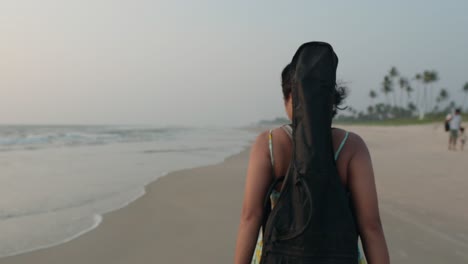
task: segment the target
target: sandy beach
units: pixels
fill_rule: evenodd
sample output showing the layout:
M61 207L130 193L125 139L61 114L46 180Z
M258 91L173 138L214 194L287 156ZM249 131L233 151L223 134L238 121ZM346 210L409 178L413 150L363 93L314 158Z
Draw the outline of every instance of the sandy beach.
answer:
M220 164L170 173L147 186L146 195L124 208L104 215L103 221L99 227L65 244L20 255L0 259L0 264L43 264L62 263L66 264L121 263L232 263L249 152L247 148L239 154L228 158ZM392 127L364 126L343 127L362 136L369 146L373 160L380 203L380 209L391 256L392 263L468 263L468 210L466 210L468 181L468 152L447 152L447 135L440 125Z

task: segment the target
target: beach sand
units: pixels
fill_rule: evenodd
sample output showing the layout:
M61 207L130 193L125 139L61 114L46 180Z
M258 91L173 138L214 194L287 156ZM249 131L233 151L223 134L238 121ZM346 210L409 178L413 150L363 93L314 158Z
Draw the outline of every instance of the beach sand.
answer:
M70 242L57 246L16 256L0 259L0 264L49 264L62 263L66 264L119 263L232 263L240 212L249 151L245 150L220 164L175 172L168 175L147 186L147 194L125 208L106 214L101 225L94 230ZM369 146L373 160L380 203L380 209L391 256L392 263L468 263L468 191L468 152L447 152L448 136L439 125L398 127L358 126L344 128L361 135Z

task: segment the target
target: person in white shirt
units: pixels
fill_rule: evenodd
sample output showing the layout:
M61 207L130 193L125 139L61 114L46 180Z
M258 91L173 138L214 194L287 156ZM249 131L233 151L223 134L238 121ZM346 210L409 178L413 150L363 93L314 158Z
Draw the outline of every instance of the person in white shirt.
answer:
M460 109L456 109L455 113L451 118L449 122L450 133L449 140L449 150L456 150L456 146L458 137L458 135L461 125L462 119L461 115L461 111Z

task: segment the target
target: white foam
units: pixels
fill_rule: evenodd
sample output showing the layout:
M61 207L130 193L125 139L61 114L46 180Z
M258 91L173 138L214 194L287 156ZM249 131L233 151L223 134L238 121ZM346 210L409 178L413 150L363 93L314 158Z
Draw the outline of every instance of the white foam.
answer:
M126 144L114 144L103 146L90 146L81 148L45 149L34 151L16 151L0 153L1 166L4 172L0 177L0 192L4 199L0 199L0 208L5 208L2 214L13 215L12 212L23 212L25 220L13 217L0 222L0 257L10 256L55 246L68 242L98 227L105 213L125 207L145 194L145 188L149 184L173 171L220 163L228 157L241 152L253 135L249 134L241 135L227 131L219 134L210 134L204 131L195 131L173 140ZM39 215L43 224L48 219L61 222L60 228L44 230L44 241L40 242L40 234L36 234L33 242L27 240L28 232L21 230L23 237L18 246L14 244L16 233L1 227L6 226L12 227L16 221L30 227L37 226L34 215ZM142 154L144 150L163 148L183 149L183 147L201 150L197 151ZM79 225L74 228L67 228L67 223ZM28 166L24 166L24 160L28 160ZM89 215L89 218L77 216ZM2 235L6 232L10 237ZM206 146L213 146L207 150ZM60 189L53 187L60 185Z
M52 243L42 245L35 247L22 251L12 252L8 254L4 255L1 255L0 257L8 257L26 253L34 251L48 248L60 245L71 241L72 240L77 238L94 229L99 226L102 221L103 217L100 215L94 215L93 218L94 218L94 222L92 226L79 232L74 235L67 238L63 240Z
M91 216L93 220L92 219L92 224L88 227L81 230L72 235L65 238L52 243L47 243L32 247L24 250L20 250L14 251L4 254L0 254L0 257L4 257L13 256L30 252L51 247L60 245L71 241L91 231L99 226L103 220L103 216L102 215L113 211L118 210L127 206L141 197L146 193L143 188L139 193L132 198L117 206L113 208L109 208L107 211L103 211L102 214L95 214Z

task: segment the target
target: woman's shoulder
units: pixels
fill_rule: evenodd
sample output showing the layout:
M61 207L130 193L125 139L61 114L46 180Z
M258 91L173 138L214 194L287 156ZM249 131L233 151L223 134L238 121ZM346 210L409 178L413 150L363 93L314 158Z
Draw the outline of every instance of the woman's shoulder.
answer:
M363 138L358 134L354 132L348 132L349 136L348 137L349 143L353 146L358 149L366 147L366 144Z
M292 128L291 125L286 124L284 125L277 126L263 131L257 136L263 138L266 136L267 140L270 136L273 138L276 136L287 136L287 133L288 129L291 133L292 132Z
M355 160L359 163L360 158L357 157L366 157L370 158L370 154L367 145L362 137L356 133L350 132L349 135L349 144L348 148L350 149L350 162L354 161Z
M333 134L338 138L343 138L347 133L347 142L352 145L358 147L362 147L366 145L364 141L360 135L352 131L347 130L340 128L333 128ZM292 130L291 126L289 125L280 125L282 126L272 127L274 128L264 130L260 132L257 136L256 142L263 143L268 142L271 133L272 136L279 135L286 135L286 130L290 129Z
M255 141L252 143L252 147L260 147L264 148L266 147L268 148L269 141L277 136L280 129L282 131L281 126L278 127L271 128L269 129L263 130L257 134Z
M346 137L346 148L355 151L367 150L367 146L363 138L358 134L352 131L347 130L340 128L334 128L333 131L334 137L341 140ZM264 130L258 133L257 137L252 146L260 147L268 151L268 146L270 138L272 139L279 136L282 137L288 137L285 131L284 126L280 126Z
M288 138L286 125L282 125L282 126L273 127L269 129L263 130L257 134L257 136L255 140L252 145L252 147L256 147L261 148L267 150L268 150L269 143L273 141L277 144L281 143L281 141L283 141Z
M367 146L365 142L362 137L358 134L352 131L347 130L340 128L334 128L334 132L336 136L338 139L342 139L346 138L346 149L352 154L361 151L367 151Z
M265 146L267 143L268 145L268 138L270 131L271 130L266 130L259 132L256 137L252 144L252 147L258 147Z
M269 135L275 133L275 131L281 128L282 127L274 127L272 128L264 129L259 132L258 133L255 140L254 144L258 142L259 144L267 142L269 138Z

